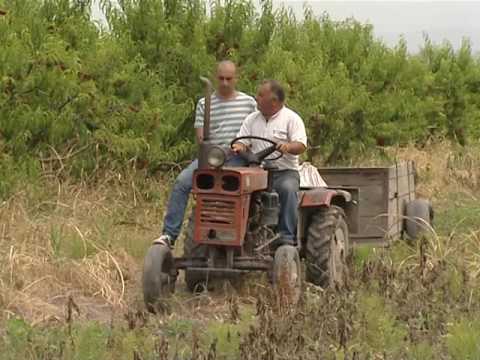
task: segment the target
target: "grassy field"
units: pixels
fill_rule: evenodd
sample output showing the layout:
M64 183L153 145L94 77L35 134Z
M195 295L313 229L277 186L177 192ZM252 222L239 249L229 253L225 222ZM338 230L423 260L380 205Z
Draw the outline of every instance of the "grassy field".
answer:
M140 174L106 173L102 182L87 184L71 183L60 176L46 177L41 183L27 184L0 206L0 359L326 359L480 359L480 201L480 153L477 148L461 149L442 143L429 146L427 150L405 149L387 149L383 156L351 160L356 164L378 164L395 158L415 160L419 173L418 194L432 199L436 211L435 232L414 244L398 242L387 248L355 248L346 289L339 291L306 285L300 304L293 310L277 302L264 278L251 275L235 288L226 283L213 292L195 296L187 292L181 280L163 315L152 316L143 310L140 283L142 258L150 242L158 234L172 173L146 179Z

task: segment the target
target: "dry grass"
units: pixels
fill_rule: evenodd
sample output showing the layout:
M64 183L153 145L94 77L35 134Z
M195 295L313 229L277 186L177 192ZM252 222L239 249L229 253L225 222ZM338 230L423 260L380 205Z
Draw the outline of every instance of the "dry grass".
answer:
M105 184L95 189L84 185L47 182L41 196L26 190L13 196L0 206L0 262L4 265L0 270L0 317L7 318L13 314L21 316L34 323L62 318L67 299L71 294L80 305L82 318L109 318L111 310L105 315L105 309L125 308L128 302L129 288L138 279L139 263L135 257L140 257L147 245L158 233L161 211L156 202L145 201L131 181L126 186L120 182ZM162 183L154 181L151 186L165 187Z
M417 190L418 195L426 198L437 199L445 197L449 192L456 193L460 191L472 196L478 191L480 183L480 153L478 148L465 149L447 142L441 142L428 145L423 149L418 149L413 146L403 148L386 150L390 156L402 160L411 160L415 161L419 176Z
M416 191L419 196L435 200L445 199L449 192L456 193L461 192L474 197L480 188L480 148L478 144L465 148L447 141L440 141L427 144L421 149L413 145L402 147L379 148L375 153L369 153L350 160L349 166L388 166L401 161L413 160L416 166L418 177Z
M75 319L96 320L106 323L124 314L134 329L142 320L139 312L143 309L139 284L141 260L151 240L158 235L169 183L163 179L144 179L115 174L107 174L104 181L96 186L46 179L41 190L27 188L0 204L0 289L0 322L18 316L35 325L63 322L68 318L67 309L74 309ZM417 321L418 311L427 311L425 304L416 304L417 312L405 305L405 311L400 300L429 296L439 288L467 284L470 290L480 285L480 230L478 226L466 234L459 224L446 235L428 237L416 247L402 247L398 259L389 249L374 251L375 261L365 260L359 269L351 271L353 278L348 282L357 289L351 295L343 294L333 301L335 295L310 287L300 305L299 312L290 313L276 325L270 322L278 314L275 309L265 310L260 294L268 294L268 287L253 281L238 294L229 286L216 293L193 296L181 290L170 299L166 314L155 319L159 328L188 320L206 324L211 320L220 324L243 321L240 312L257 304L257 327L252 328L240 347L240 353L246 354L253 349L274 346L261 341L262 337L280 332L273 344L281 349L293 341L289 336L292 322L300 330L305 325L297 318L316 309L315 319L326 319L325 325L299 341L309 341L308 336L332 334L340 351L362 334L353 332L359 325L349 323L360 305L356 304L364 290L368 292L373 278L380 294L386 299L400 299L396 305L408 321ZM475 200L480 186L480 152L474 148L467 152L448 143L437 143L422 149L412 147L384 149L382 158L377 155L355 160L362 165L384 165L395 160L415 160L418 172L418 194L440 203L448 203L450 194L460 193ZM461 289L455 298L447 288L442 296L448 301L467 312L480 306L477 291ZM412 328L412 336L420 336L423 329ZM327 313L328 309L336 312L336 317ZM181 253L181 243L175 251ZM373 305L364 303L366 309Z
M114 313L117 318L135 309L144 310L139 286L141 275L141 260L152 239L156 238L159 234L169 180L164 178L147 180L119 179L111 176L109 181L95 187L85 185L46 181L41 195L28 188L14 195L0 205L0 262L4 265L0 270L0 321L19 316L34 325L65 321L68 304L70 297L78 305L79 313L73 315L80 320L98 320L107 324ZM231 288L209 295L193 296L183 291L180 284L180 291L169 300L170 319L186 314L195 314L196 318L205 321L211 318L211 309L215 308L219 318L229 318L229 302L222 294L233 292ZM243 303L252 303L251 288L244 287L242 295ZM182 253L181 238L175 251L178 256Z

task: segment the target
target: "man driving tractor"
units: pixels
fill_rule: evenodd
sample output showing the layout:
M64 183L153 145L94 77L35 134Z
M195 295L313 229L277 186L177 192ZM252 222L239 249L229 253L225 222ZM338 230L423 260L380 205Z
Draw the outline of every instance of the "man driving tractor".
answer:
M247 117L240 129L237 137L250 136L258 136L275 141L278 145L276 149L284 154L279 160L274 160L269 164L278 168L273 174L273 189L279 194L280 208L278 230L281 236L280 243L291 245L295 244L298 213L298 192L300 187L299 166L299 155L305 151L307 146L307 138L304 123L299 115L284 105L285 99L285 91L279 82L274 80L266 80L259 86L256 98L258 110ZM233 150L238 153L247 151L247 146L255 153L267 147L267 143L260 140L243 139L232 145Z
M252 97L236 90L237 76L237 69L233 62L226 60L218 63L216 70L217 90L211 95L210 122L210 144L222 146L228 146L239 130L245 118L255 110L256 104ZM192 180L194 171L198 168L198 160L196 159L178 175L168 202L166 213L164 217L162 235L152 243L173 247L176 239L180 233L190 193L192 189ZM203 126L205 106L205 98L201 98L197 104L194 124L197 143L201 144L203 140ZM242 159L237 156L231 158L227 163L232 166L244 165Z

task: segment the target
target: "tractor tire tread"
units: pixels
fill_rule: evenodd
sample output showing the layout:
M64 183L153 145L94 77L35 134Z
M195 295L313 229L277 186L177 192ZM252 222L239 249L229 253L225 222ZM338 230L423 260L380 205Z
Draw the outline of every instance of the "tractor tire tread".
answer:
M344 210L336 206L330 206L332 207L320 209L312 215L311 221L307 231L307 238L305 250L306 265L306 280L318 286L325 287L329 285L329 269L330 247L331 240L339 221L345 219Z

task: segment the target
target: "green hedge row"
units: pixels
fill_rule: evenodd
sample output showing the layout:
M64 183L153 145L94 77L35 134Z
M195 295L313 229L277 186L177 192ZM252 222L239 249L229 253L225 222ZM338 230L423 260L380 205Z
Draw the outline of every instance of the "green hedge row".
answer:
M0 8L7 11L7 16L0 16L0 149L2 168L31 167L32 161L56 156L68 161L72 175L88 174L101 167L121 167L131 161L150 170L163 162L177 162L191 158L194 151L192 125L194 104L203 91L198 76L211 73L217 60L229 58L237 62L241 70L240 88L252 94L261 78L276 78L286 85L289 105L302 115L307 125L311 146L309 156L318 155L331 162L377 145L401 144L411 142L423 143L430 137L447 137L463 144L480 135L480 60L472 55L468 40L455 52L450 44L434 45L427 39L420 54L409 55L402 40L392 49L374 37L372 27L350 20L335 22L326 15L317 18L307 8L303 18L298 19L287 9L273 11L271 1L261 1L261 8L255 8L250 1L236 0L213 1L193 0L105 0L101 3L108 25L101 30L91 20L91 2L84 0L0 0Z

